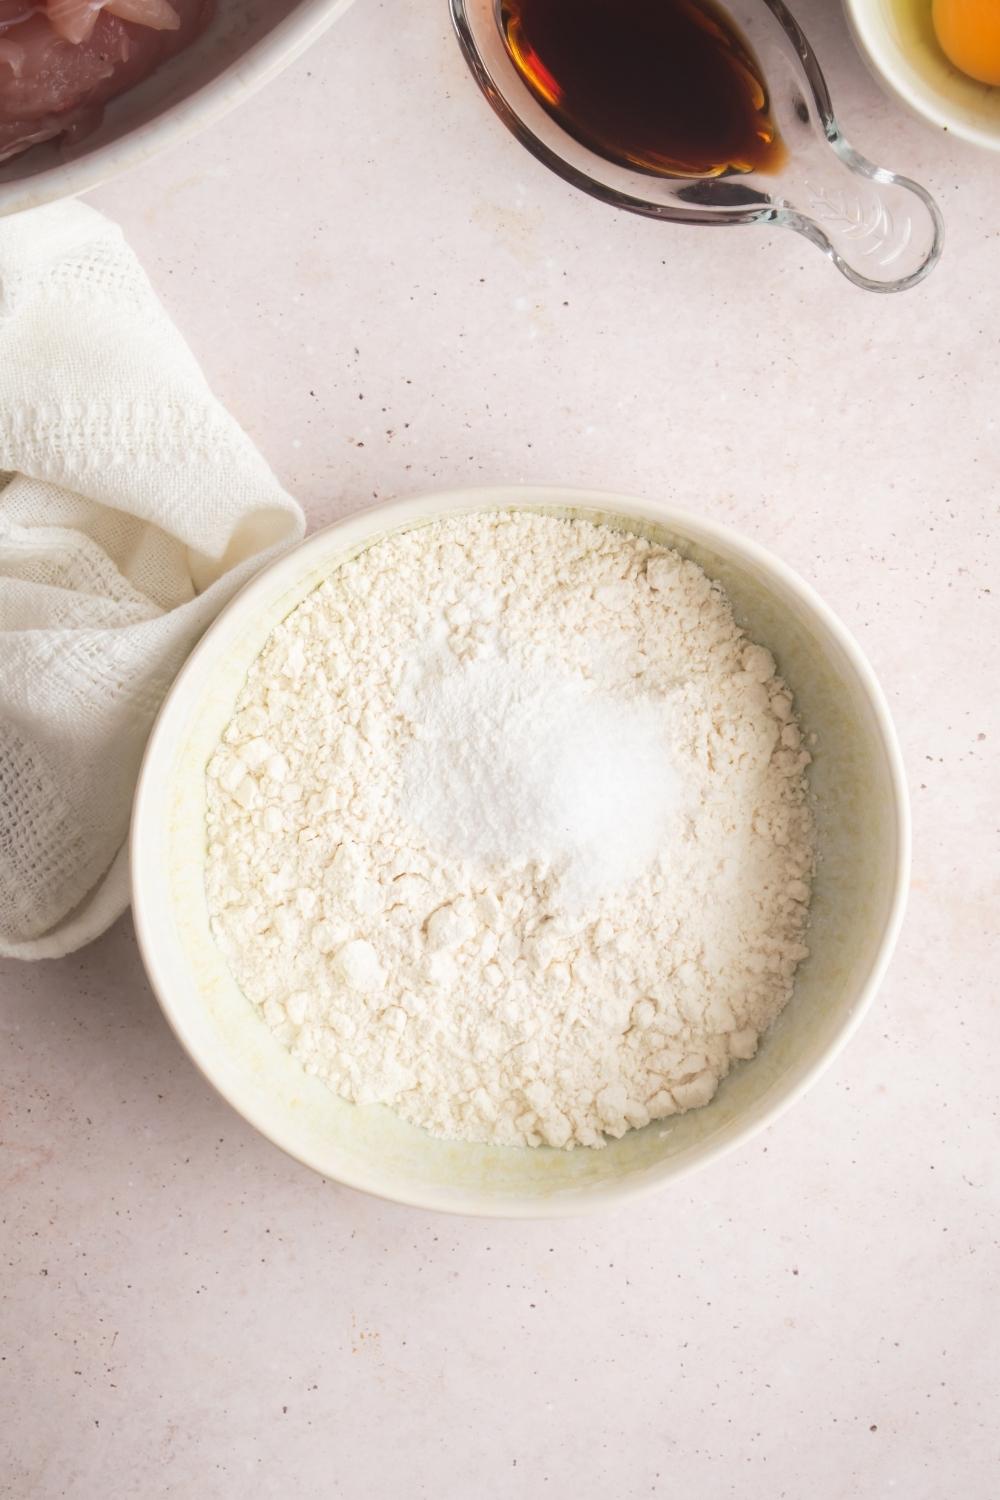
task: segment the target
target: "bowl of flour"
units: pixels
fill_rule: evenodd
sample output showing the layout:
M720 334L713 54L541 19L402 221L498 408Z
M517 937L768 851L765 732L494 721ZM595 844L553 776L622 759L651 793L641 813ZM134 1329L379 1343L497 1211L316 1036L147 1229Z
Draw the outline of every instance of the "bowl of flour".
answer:
M711 1159L770 1119L805 1087L854 1029L887 961L902 911L908 860L908 813L897 747L882 696L857 646L811 591L775 559L725 529L652 503L573 491L512 489L421 497L368 511L315 536L256 578L209 631L172 689L151 739L136 800L132 845L136 926L152 984L182 1044L225 1097L272 1140L329 1177L405 1202L465 1212L530 1215L582 1212L641 1192Z

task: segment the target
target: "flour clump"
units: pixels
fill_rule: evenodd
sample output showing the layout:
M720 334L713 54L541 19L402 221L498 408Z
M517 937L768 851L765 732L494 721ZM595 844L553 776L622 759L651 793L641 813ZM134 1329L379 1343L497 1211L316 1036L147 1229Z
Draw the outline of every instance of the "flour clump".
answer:
M357 1104L382 1103L438 1135L510 1145L599 1146L609 1137L708 1102L734 1062L748 1058L789 997L805 943L814 855L802 731L771 654L739 629L723 590L677 552L608 526L517 511L453 517L381 540L337 570L273 632L250 674L207 773L207 889L213 932L241 989L308 1072Z

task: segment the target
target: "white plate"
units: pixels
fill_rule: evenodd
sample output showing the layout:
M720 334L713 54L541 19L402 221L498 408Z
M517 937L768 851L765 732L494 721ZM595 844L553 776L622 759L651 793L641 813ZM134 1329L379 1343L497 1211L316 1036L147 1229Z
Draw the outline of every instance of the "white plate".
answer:
M459 1212L526 1217L570 1214L620 1203L705 1164L768 1124L815 1079L857 1027L885 969L902 918L909 867L909 815L903 770L887 708L871 669L847 631L808 586L771 554L727 529L665 505L597 492L514 488L431 494L375 508L314 535L254 579L225 610L195 650L169 693L147 747L136 799L131 841L134 917L145 966L168 1020L197 1066L238 1112L289 1154L333 1179L405 1203ZM274 626L341 563L394 530L416 527L444 514L508 507L577 515L641 532L680 549L721 582L754 638L770 647L794 692L806 727L818 735L812 772L821 858L812 908L811 957L801 966L793 998L750 1063L738 1065L707 1107L627 1134L600 1151L496 1148L437 1140L378 1106L351 1106L301 1069L239 991L210 935L204 885L205 766L229 720L248 671Z
M215 16L203 34L147 79L108 104L101 125L68 156L57 143L44 144L0 164L0 216L81 194L212 125L292 62L347 9L353 0L217 0Z

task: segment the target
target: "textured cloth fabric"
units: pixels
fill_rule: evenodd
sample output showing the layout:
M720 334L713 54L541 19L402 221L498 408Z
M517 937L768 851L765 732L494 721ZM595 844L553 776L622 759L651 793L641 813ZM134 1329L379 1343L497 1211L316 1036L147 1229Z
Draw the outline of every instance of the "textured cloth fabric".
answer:
M61 955L99 935L128 903L127 834L133 790L145 742L160 701L183 660L222 605L273 555L303 535L303 516L241 429L219 405L116 226L83 205L70 202L0 221L0 954L29 958Z

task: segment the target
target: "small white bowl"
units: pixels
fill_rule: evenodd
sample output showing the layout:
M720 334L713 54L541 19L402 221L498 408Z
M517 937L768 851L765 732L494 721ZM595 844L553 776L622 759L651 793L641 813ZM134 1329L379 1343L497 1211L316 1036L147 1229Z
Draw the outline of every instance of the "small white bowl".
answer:
M806 584L770 553L723 527L664 505L597 492L513 488L428 495L374 508L314 535L255 578L220 616L194 651L166 699L147 748L135 802L131 843L134 915L139 944L153 988L176 1035L208 1079L244 1118L294 1157L332 1179L403 1203L464 1213L521 1217L565 1215L611 1206L661 1186L737 1145L771 1121L819 1075L856 1028L884 972L902 918L909 868L909 815L903 768L886 705L871 669L845 628ZM749 1063L737 1067L708 1106L634 1132L598 1150L513 1149L439 1141L382 1107L350 1105L300 1068L238 989L210 935L204 885L205 766L225 728L248 671L275 625L340 564L389 533L418 526L442 515L504 508L586 517L650 536L693 558L726 588L741 622L775 653L808 728L818 735L812 777L821 858L813 901L809 959L801 966L792 1000Z
M353 0L217 0L215 14L203 33L146 80L107 104L100 125L69 153L56 142L39 145L0 164L0 216L81 194L212 125L292 62L349 7Z
M858 48L877 80L893 95L932 124L977 145L1000 151L1000 88L979 83L958 71L948 60L936 42L930 15L930 0L918 19L901 27L888 0L845 0L846 14Z

